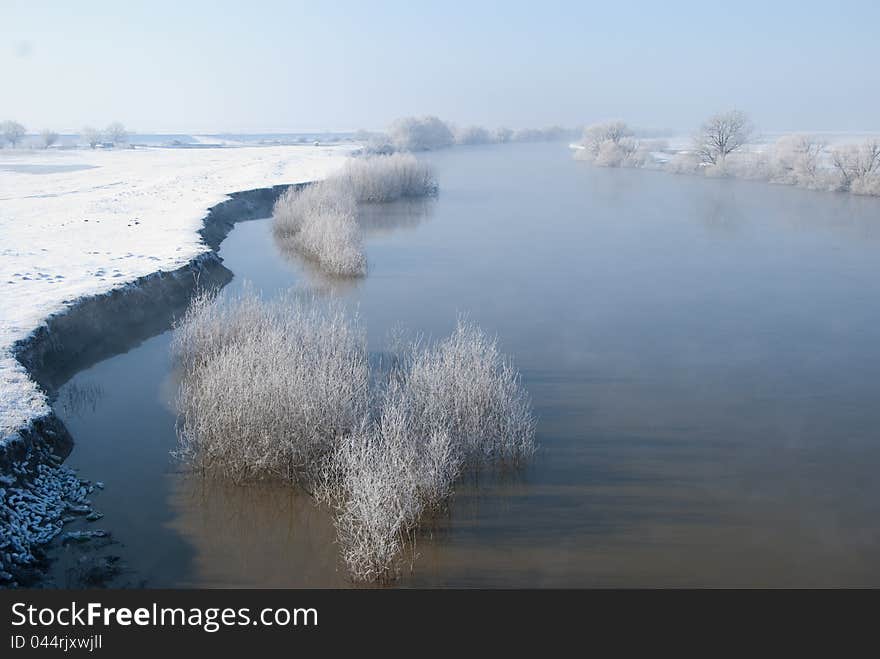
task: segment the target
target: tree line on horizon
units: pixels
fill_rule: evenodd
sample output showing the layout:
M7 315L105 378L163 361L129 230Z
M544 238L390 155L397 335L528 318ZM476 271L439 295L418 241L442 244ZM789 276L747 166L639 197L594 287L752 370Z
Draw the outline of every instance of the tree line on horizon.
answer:
M89 147L95 149L99 144L109 143L115 146L126 143L129 133L121 122L113 122L103 129L98 129L88 125L80 130L79 136ZM7 120L0 123L0 134L3 138L3 142L12 148L16 148L28 134L24 125L14 120ZM52 129L42 129L39 134L41 148L47 149L59 142L60 134Z
M661 169L675 173L686 173L754 179L814 189L849 192L865 195L880 195L880 138L870 137L860 143L832 145L818 136L807 133L795 133L781 136L774 143L755 149L757 129L747 114L739 110L731 110L710 116L692 136L690 148L673 152L663 140L637 138L634 130L624 121L609 121L590 125L584 131L575 157L603 167L637 167Z

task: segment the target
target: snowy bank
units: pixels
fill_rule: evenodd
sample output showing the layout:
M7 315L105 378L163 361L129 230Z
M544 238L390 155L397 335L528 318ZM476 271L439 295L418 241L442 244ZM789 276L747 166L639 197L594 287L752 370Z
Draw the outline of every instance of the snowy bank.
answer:
M28 433L35 421L51 413L45 396L13 353L15 345L28 340L49 319L69 309L79 300L124 288L153 273L175 271L211 250L211 235L200 235L208 209L227 199L229 193L320 179L340 167L351 148L345 147L289 146L194 150L163 149L0 152L0 447Z
M0 410L0 587L32 584L38 578L44 555L38 548L60 534L65 524L78 518L100 519L87 497L95 488L61 463L73 444L71 436L50 409L46 396L82 367L121 351L167 327L171 319L184 308L195 285L225 284L231 276L215 251L236 221L268 216L277 198L290 186L325 177L341 166L350 148L261 147L244 149L114 151L110 152L4 153L0 159ZM105 530L66 533L77 542L110 536Z

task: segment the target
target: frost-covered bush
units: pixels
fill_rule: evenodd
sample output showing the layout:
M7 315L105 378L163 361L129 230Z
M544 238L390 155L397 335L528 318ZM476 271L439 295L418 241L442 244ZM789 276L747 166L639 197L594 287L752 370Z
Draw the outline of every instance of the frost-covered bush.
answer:
M880 171L873 174L859 177L852 181L850 187L850 191L855 194L876 196L880 196Z
M745 113L735 110L710 117L699 129L689 150L675 152L668 158L669 145L655 141L636 140L625 122L618 121L595 124L586 128L581 141L574 153L574 158L609 167L651 167L673 173L760 180L808 188L847 191L857 194L880 195L880 140L870 139L860 144L843 145L829 151L823 141L810 135L794 134L781 137L768 147L759 142L751 144L756 129Z
M459 474L459 465L449 437L442 429L432 429L428 435L420 435L413 424L412 411L407 409L405 400L392 394L386 398L378 419L368 424L339 445L330 462L322 497L334 505L337 512L335 520L342 557L353 578L362 581L373 581L391 578L394 564L403 552L412 533L419 525L425 513L439 505L451 495L453 484Z
M638 167L644 164L644 159L647 154L641 150L637 141L628 138L617 142L608 140L601 144L597 153L594 161L596 165L608 167Z
M495 339L489 337L473 323L460 319L452 335L433 346L423 346L418 342L401 358L401 366L394 372L399 381L396 394L404 399L406 406L421 426L421 435L431 429L442 428L452 438L454 449L462 463L477 465L490 458L505 462L515 462L531 454L533 447L533 424L528 396L522 387L518 373L500 352Z
M313 489L322 460L360 424L368 408L368 367L364 336L355 319L332 307L322 307L315 300L283 298L267 303L248 291L239 295L216 300L206 295L197 298L176 328L173 349L182 369L179 393L179 455L198 470L237 481L270 478L290 479Z
M831 150L831 162L839 177L838 188L860 194L876 194L877 186L877 179L880 175L880 140L870 139L859 145L848 145Z
M623 121L612 121L591 125L584 130L579 150L575 153L578 159L591 161L598 166L611 167L638 167L644 165L650 155L633 136L633 132Z
M359 131L354 138L362 144L362 153L369 155L389 155L395 152L395 148L390 138L387 134L380 132Z
M342 276L363 276L366 272L367 264L362 245L362 234L357 217L357 204L367 202L387 202L403 198L421 197L436 193L438 186L431 167L419 161L409 153L349 159L340 172L325 180L304 188L287 190L277 201L273 210L273 232L283 248L294 250L313 260L327 273Z
M475 324L460 320L452 336L430 347L415 341L401 357L382 395L377 419L338 445L321 496L334 503L338 511L336 522L344 559L355 579L372 580L389 577L408 537L426 513L441 506L452 493L454 483L464 468L477 468L489 462L515 464L534 453L534 425L529 397L523 388L518 373L500 353L495 340L486 336Z
M427 196L437 192L438 187L432 168L428 165L419 161L412 154L395 154L391 155L349 159L339 174L332 178L329 183L337 183L350 190L357 202L387 202L402 198Z
M695 174L699 172L701 168L699 159L697 155L689 152L680 152L673 155L665 167L666 171L678 174Z
M21 124L15 121L8 120L6 121L0 122L0 132L7 143L14 149L25 135L26 131L25 127Z
M175 330L172 350L182 372L179 396L179 454L198 470L238 481L279 477L302 484L320 500L332 504L343 559L355 580L379 580L393 577L396 562L427 515L444 505L462 471L488 464L517 464L534 452L534 426L530 401L518 374L491 339L472 323L461 320L451 336L435 344L413 343L395 358L390 372L370 375L363 333L356 322L333 306L322 306L315 300L284 297L268 303L248 292L216 301L208 294L199 295Z
M238 343L256 328L272 324L270 309L260 298L249 291L224 303L215 302L216 290L201 290L195 295L183 317L175 324L171 344L171 353L176 364L186 372L212 359L229 345Z
M822 154L825 148L825 143L809 135L801 134L795 134L780 137L773 146L771 157L771 179L775 182L806 187L816 187L820 179L820 171L822 163Z
M585 150L595 158L597 159L603 146L620 144L623 140L629 138L634 134L624 121L611 121L592 125L585 128L581 144Z
M504 127L500 127L494 131L493 136L493 141L500 143L507 143L512 140L514 135L514 131L509 128Z
M366 261L356 217L356 200L351 190L331 179L298 189L290 187L277 201L273 210L273 230L277 239L316 262L328 273L341 276L361 276L366 273Z
M396 120L389 129L389 136L393 145L397 150L410 151L419 151L437 149L452 146L455 142L453 134L450 128L445 122L434 116L426 116L422 117L407 117Z
M743 152L733 153L713 164L703 164L701 171L708 177L727 177L767 181L773 178L774 167L771 153L761 151L749 152Z
M486 128L479 126L470 126L455 131L455 140L457 144L466 145L475 145L488 144L493 142L492 136Z

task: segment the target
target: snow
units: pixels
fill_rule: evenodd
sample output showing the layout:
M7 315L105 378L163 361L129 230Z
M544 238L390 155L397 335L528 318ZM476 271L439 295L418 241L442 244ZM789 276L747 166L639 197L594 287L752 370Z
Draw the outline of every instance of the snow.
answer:
M64 309L83 296L104 293L158 270L175 270L207 250L197 233L208 210L232 192L321 179L339 167L353 148L349 146L277 146L233 148L12 151L0 151L0 445L33 420L49 412L47 400L10 352L14 343L29 336L47 317Z
M225 146L229 147L234 146L243 146L244 143L240 141L214 136L196 135L192 137L193 143L205 146Z

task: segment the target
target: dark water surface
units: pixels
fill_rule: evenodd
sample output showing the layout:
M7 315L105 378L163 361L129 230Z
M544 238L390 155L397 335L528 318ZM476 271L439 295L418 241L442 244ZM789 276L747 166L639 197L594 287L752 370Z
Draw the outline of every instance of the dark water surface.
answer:
M442 194L435 202L374 208L366 219L369 276L353 285L332 282L275 250L267 220L237 225L220 252L235 275L231 290L248 280L261 290L317 287L358 307L373 350L381 350L388 331L397 324L435 336L446 335L462 311L500 338L501 347L515 358L534 401L540 452L522 475L459 486L449 515L419 538L413 570L398 582L405 586L781 586L880 585L880 201L730 180L708 180L646 171L597 169L571 160L564 145L519 145L455 149L429 156L436 166ZM87 478L105 481L108 489L95 500L135 580L154 586L346 586L329 515L303 495L282 486L229 487L182 474L168 454L175 444L173 405L175 389L166 333L78 374L61 392L55 407L78 442L69 461Z

